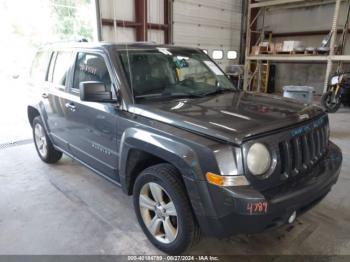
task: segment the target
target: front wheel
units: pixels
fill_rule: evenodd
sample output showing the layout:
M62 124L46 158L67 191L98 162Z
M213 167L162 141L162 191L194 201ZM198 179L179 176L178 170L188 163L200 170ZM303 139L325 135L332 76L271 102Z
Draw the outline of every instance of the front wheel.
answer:
M33 136L35 147L39 156L44 162L49 163L54 163L58 161L59 161L62 156L62 152L59 151L54 148L46 132L40 116L38 116L34 118L32 126L33 126Z
M323 95L321 99L321 104L325 109L326 111L330 113L334 113L337 112L341 105L340 97L336 98L334 102L333 100L334 100L332 96L333 96L333 92L329 91L324 94Z
M184 252L199 241L200 235L199 228L194 218L186 192L177 170L172 166L168 164L158 164L144 170L136 179L133 191L133 196L134 206L137 217L142 229L150 241L158 248L164 252L170 254L180 254Z

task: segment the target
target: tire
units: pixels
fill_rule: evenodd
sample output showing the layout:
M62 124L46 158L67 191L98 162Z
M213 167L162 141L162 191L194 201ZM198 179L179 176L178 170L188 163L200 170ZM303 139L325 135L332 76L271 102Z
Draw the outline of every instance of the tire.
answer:
M133 190L133 200L135 212L139 223L143 231L153 245L162 251L169 254L181 254L199 242L200 238L200 229L194 217L180 174L174 167L169 164L159 164L145 169L137 178ZM162 193L155 198L152 193L157 188L162 190ZM148 229L151 224L159 226L153 227L155 232L154 234ZM164 213L158 209L163 205L165 212L165 217L160 218ZM157 199L161 198L160 204L156 208ZM141 201L147 195L148 199L146 202ZM174 209L169 208L172 201ZM140 202L147 203L147 209L144 204L140 204ZM169 232L169 227L173 234L164 233ZM155 218L158 223L152 223ZM171 223L170 228L167 224ZM171 215L176 214L176 217ZM154 202L148 202L150 200Z
M331 98L332 93L333 92L329 91L324 94L323 95L321 99L321 104L325 109L328 113L334 113L338 111L341 105L340 99L339 98L339 102L335 104L331 104L329 101Z
M36 150L41 160L47 163L55 163L60 160L62 156L62 152L59 151L54 148L47 134L43 124L40 116L38 116L34 118L32 126L33 126L32 131L33 129L33 138Z

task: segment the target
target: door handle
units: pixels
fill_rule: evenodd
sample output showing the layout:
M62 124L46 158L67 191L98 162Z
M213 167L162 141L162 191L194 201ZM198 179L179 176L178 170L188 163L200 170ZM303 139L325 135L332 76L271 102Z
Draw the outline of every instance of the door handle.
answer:
M67 103L66 102L65 107L73 112L77 111L76 110L76 105L75 107L74 103Z
M50 96L46 93L42 93L41 97L42 95L42 98L46 99Z

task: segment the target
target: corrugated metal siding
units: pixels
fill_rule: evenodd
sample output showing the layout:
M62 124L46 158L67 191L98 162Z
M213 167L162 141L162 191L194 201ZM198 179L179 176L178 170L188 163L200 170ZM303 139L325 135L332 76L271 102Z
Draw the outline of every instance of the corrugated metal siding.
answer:
M148 0L148 6L147 4L148 10L148 22L152 23L163 24L164 24L164 0Z
M101 18L113 19L115 18L119 20L135 21L135 5L134 0L100 0L100 12ZM111 26L102 26L102 40L107 41L128 42L132 42L136 41L135 29L129 28L118 27L115 29ZM148 21L151 23L164 24L164 0L148 0L148 6L147 4L148 14ZM149 30L148 35L149 41L153 41L159 43L164 43L164 32L157 30Z
M271 30L275 33L284 32L292 32L320 30L330 30L331 28L332 20L334 12L334 4L328 5L317 6L299 9L286 9L274 10L267 12L265 18L265 22L266 30ZM341 17L339 21L344 21L345 17L345 7ZM261 24L262 17L259 17L259 23Z
M173 37L175 45L180 45L196 47L208 50L210 55L214 49L221 49L225 51L224 59L217 62L224 68L230 63L226 58L227 50L234 50L239 51L241 35L241 22L242 0L216 0L218 1L204 0L195 1L189 0L174 0L173 23Z
M165 41L164 35L164 31L160 30L155 30L149 29L148 32L148 41L159 43L163 44Z
M151 23L160 24L164 24L164 0L148 0L147 6L148 12L148 22ZM160 30L155 30L149 29L148 32L148 41L156 42L157 43L164 44L165 40L164 31Z
M103 18L107 18L111 19L115 16L118 18L116 19L133 21L135 20L134 5L134 1L128 0L101 0L99 1L100 5L100 11Z
M135 21L135 15L134 8L135 10L134 1L130 0L99 0L100 8L100 12L101 18L113 19L114 18L121 20ZM111 26L102 26L102 40L105 41L130 42L136 41L135 30L131 28L127 28L117 27L116 30Z
M226 58L227 51L232 50L239 50L241 34L240 30L241 26L241 0L200 0L196 1L190 0L174 0L173 5L173 44L187 46L198 47L209 50L210 55L214 49L222 49L225 53L224 59L217 62L224 68L230 63ZM133 0L99 0L100 8L101 18L135 21L135 8ZM102 31L102 40L108 41L131 42L136 40L135 29L129 28L117 27L116 29L112 26L103 26ZM148 0L148 21L152 23L164 23L164 0ZM164 43L164 32L159 30L148 30L148 40L160 43Z

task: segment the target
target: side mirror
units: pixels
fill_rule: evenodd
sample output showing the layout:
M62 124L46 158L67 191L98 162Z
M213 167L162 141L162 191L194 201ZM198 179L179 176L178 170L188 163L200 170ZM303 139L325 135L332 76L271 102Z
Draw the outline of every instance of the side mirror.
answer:
M85 82L81 82L79 86L80 92L80 98L82 101L99 102L113 102L112 95L111 91L107 91L106 88L105 84L103 82L95 81L87 81Z

